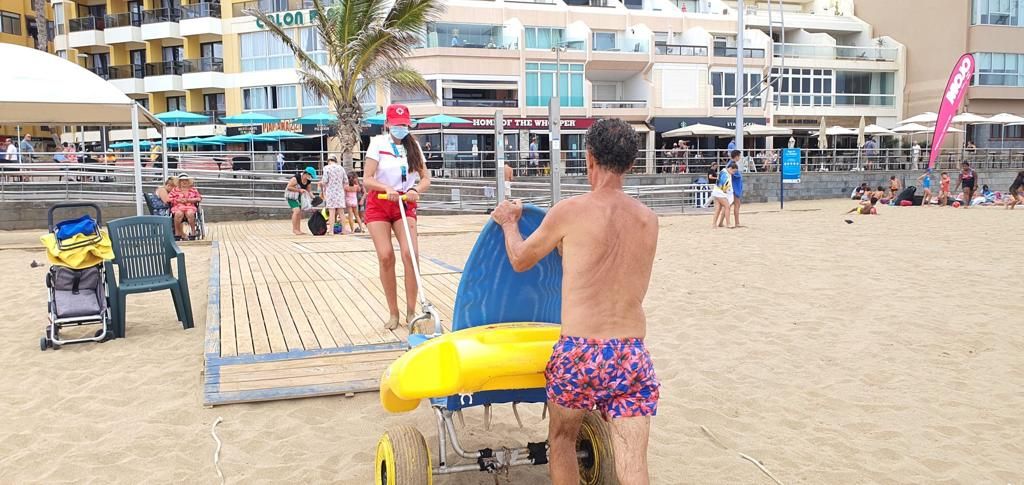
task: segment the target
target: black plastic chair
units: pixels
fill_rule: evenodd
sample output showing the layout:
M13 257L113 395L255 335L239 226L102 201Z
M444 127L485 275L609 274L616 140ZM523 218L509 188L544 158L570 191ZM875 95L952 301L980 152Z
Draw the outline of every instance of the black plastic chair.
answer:
M127 294L145 293L170 289L174 301L177 317L185 329L193 328L194 324L186 271L185 256L175 243L171 219L165 216L139 216L114 220L107 224L115 256L111 265L107 265L107 280L110 287L112 308L116 335L121 338L125 337L125 306ZM172 272L171 259L177 259L177 276ZM118 279L113 278L113 266L118 266Z

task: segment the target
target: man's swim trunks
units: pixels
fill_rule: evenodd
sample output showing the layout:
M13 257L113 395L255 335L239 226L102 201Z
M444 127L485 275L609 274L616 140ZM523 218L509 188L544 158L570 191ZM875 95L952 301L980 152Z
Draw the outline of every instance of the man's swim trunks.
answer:
M608 419L656 415L659 387L651 359L642 339L612 339L604 340L562 336L554 346L552 356L545 371L547 400L566 408L582 410L599 409Z

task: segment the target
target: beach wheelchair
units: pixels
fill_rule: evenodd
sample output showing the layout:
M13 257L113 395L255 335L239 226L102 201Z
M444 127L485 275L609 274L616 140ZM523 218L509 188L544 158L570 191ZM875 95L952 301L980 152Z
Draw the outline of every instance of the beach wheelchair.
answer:
M207 235L207 229L205 219L205 213L201 203L197 205L196 216L196 230L194 234L191 233L191 226L185 221L182 222L182 229L183 233L189 233L191 239L196 240L206 239ZM163 208L167 205L154 193L146 193L144 197L149 215L153 215L173 217L168 208Z
M514 466L548 464L548 446L546 441L511 447L503 445L468 451L460 443L453 417L472 407L483 407L485 428L490 427L491 406L510 404L519 426L523 426L517 406L530 403L545 405L542 418L547 415L544 370L560 331L562 269L560 256L554 251L528 272L516 273L507 259L502 229L492 221L487 222L468 258L457 290L451 333L409 336L410 351L391 364L381 379L380 397L383 408L391 412L410 412L419 407L420 399L428 399L438 435L435 461L421 431L411 426L398 426L387 430L378 443L373 473L375 485L410 485L431 484L433 476L472 471L502 473ZM616 484L610 425L595 413L587 414L580 428L577 449L582 484ZM545 211L528 204L518 225L526 237L539 226ZM439 318L429 303L423 303L423 314L416 319L432 320L440 332Z

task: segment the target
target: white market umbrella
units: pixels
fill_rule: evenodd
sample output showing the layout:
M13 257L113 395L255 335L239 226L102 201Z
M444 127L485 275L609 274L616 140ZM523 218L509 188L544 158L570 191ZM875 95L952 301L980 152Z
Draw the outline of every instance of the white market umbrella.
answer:
M858 167L861 168L862 167L861 160L862 147L866 144L865 133L865 116L860 116L857 132L858 140L857 138L858 154Z
M918 123L936 123L938 118L937 113L933 112L927 112L920 114L900 121L899 124Z
M871 135L892 135L897 134L893 131L875 124L871 124L864 127L864 133Z
M893 133L902 134L912 134L928 132L933 130L933 128L919 124L915 123L908 123L895 128L891 130Z
M1008 113L1001 113L988 118L988 123L1001 125L1000 134L1001 132L1001 150L1004 146L1005 142L1004 129L1006 125L1024 123L1024 117L1022 117Z
M715 126L697 123L697 124L691 125L673 130L662 134L662 137L675 137L698 136L727 136L735 133L731 130Z
M744 132L749 135L754 136L772 136L791 135L794 131L787 128L754 124L744 126Z
M990 119L982 116L971 113L962 113L953 117L952 120L953 123L961 123L972 124L989 123Z

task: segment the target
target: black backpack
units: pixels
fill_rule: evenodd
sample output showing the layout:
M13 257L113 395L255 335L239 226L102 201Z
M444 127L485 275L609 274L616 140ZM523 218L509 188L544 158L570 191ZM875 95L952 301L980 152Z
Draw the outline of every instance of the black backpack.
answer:
M312 234L318 236L327 234L327 221L319 210L313 212L309 219L307 224L309 229Z

